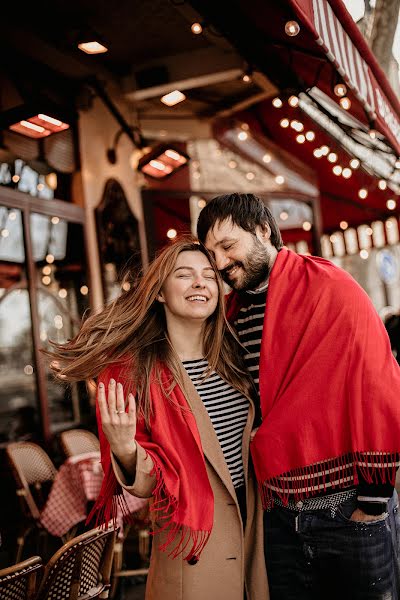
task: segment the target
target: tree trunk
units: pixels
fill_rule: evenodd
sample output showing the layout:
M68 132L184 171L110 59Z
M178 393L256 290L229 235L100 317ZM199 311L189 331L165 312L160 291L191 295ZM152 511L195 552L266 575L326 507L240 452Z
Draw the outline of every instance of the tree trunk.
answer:
M369 41L370 46L384 72L389 76L390 66L393 54L392 51L394 38L399 18L400 4L400 0L377 0L374 12L372 32Z

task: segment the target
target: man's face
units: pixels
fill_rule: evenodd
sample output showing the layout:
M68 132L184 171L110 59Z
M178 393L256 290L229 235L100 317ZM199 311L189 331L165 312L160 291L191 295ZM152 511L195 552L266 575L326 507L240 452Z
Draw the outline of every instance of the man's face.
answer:
M269 240L269 230L264 231L261 227L257 227L253 234L244 230L229 219L222 221L217 221L213 228L209 230L205 242L206 247L214 257L222 277L227 284L238 291L242 290L255 289L268 278L271 268L271 244Z

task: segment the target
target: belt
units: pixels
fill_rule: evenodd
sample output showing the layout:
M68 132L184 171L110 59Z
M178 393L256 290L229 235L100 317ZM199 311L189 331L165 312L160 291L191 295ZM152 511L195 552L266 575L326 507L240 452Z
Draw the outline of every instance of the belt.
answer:
M307 498L297 501L291 500L286 504L279 498L274 498L274 506L275 506L300 513L301 512L319 510L330 510L332 518L334 517L339 506L345 501L357 496L357 488L350 488L345 490L335 493L322 496Z

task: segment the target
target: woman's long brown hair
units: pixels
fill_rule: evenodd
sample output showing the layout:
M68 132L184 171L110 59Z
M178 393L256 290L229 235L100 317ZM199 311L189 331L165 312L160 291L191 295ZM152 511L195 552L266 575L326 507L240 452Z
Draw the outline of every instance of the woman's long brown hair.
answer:
M186 251L198 251L206 255L216 274L219 292L217 308L205 323L203 345L204 353L209 365L207 372L216 371L228 382L248 397L253 391L241 357L241 349L225 318L223 283L213 260L205 248L191 237L180 239L166 248L156 257L140 280L136 288L124 293L100 312L87 317L76 337L64 344L52 343L53 351L44 353L52 360L51 367L57 377L68 382L94 379L109 365L122 362L127 381L122 381L126 392L134 387L139 415L149 424L152 412L149 390L151 375L158 374L160 365L165 365L171 373L171 387L176 383L184 390L181 372L181 364L168 339L164 309L157 297L167 278L172 272L180 253Z

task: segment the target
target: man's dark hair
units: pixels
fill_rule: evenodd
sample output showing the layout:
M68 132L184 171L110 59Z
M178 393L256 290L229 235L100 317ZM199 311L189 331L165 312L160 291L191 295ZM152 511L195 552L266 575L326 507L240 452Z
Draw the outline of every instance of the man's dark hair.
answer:
M217 221L222 222L230 218L234 224L251 233L254 234L257 226L264 226L267 222L271 231L270 241L278 251L283 245L282 237L277 224L269 209L260 198L252 194L248 194L232 193L234 194L221 195L214 198L204 207L199 216L197 227L197 234L200 241L204 243L208 233L215 225Z

